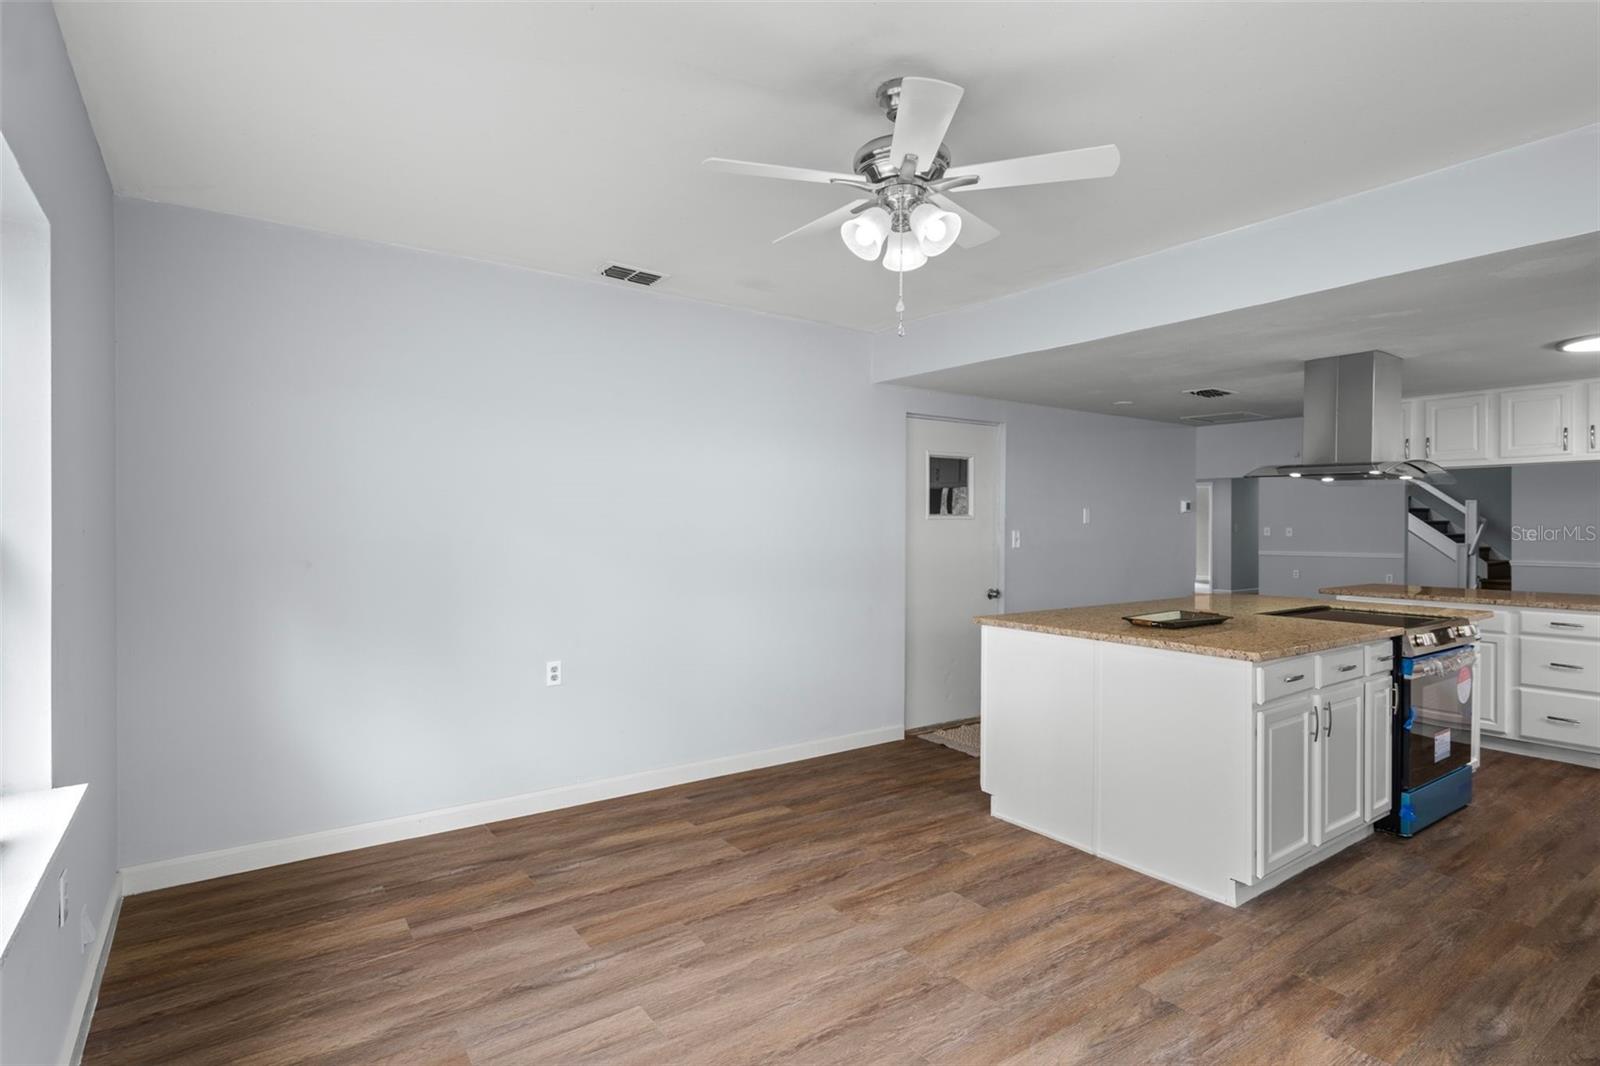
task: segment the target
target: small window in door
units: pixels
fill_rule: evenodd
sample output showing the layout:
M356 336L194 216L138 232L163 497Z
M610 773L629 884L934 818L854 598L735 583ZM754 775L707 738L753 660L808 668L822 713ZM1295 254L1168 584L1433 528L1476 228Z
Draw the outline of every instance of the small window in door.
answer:
M971 518L971 458L964 456L943 456L929 454L928 459L928 517Z

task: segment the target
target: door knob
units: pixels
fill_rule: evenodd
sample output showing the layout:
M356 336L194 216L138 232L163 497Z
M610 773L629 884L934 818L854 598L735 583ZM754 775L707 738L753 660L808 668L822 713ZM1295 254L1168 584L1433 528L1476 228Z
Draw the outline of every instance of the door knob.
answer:
M991 588L987 590L987 598L990 600L995 600L1001 598L1001 590L998 588Z

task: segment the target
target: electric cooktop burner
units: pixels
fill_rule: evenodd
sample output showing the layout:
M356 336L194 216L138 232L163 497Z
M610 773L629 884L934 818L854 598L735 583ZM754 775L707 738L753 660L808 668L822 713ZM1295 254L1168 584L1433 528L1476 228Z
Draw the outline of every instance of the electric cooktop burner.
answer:
M1420 615L1362 610L1351 607L1324 605L1313 605L1265 613L1276 616L1393 627L1398 625L1406 631L1401 639L1405 651L1415 654L1427 653L1466 643L1477 637L1477 628L1466 618L1435 615Z

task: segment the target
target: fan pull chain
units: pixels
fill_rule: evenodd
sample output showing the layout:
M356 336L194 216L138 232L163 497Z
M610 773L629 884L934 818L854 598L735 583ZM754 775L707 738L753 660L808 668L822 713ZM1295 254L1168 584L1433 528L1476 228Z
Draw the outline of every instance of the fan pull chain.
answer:
M902 268L896 272L898 276L898 297L895 309L898 315L897 336L905 337L904 314L905 307L904 298L904 276L905 272ZM904 237L902 233L900 237L902 256L903 258L903 249Z

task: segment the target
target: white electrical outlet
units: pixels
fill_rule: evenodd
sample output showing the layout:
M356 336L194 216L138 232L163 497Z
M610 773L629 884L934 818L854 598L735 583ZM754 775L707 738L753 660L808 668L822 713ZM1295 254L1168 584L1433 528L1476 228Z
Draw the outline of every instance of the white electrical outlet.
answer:
M1293 534L1293 526L1289 527L1285 527L1284 536L1287 538L1292 538Z
M1191 513L1193 510L1193 502L1188 499L1180 499L1180 513Z
M1385 583L1394 583L1394 574L1385 574Z
M546 665L546 680L547 686L559 686L562 682L562 665L560 660L548 661Z
M1020 548L1021 544L1021 536L1019 530L1011 530L1011 548L1016 549Z
M67 873L64 869L58 880L58 928L65 927L69 903L68 894Z
M1295 579L1299 579L1301 573L1299 569L1293 569L1292 572L1292 577Z
M1262 535L1265 537L1271 537L1271 526L1265 526L1262 530Z
M1082 524L1090 524L1090 512L1089 508L1085 507L1082 510Z

